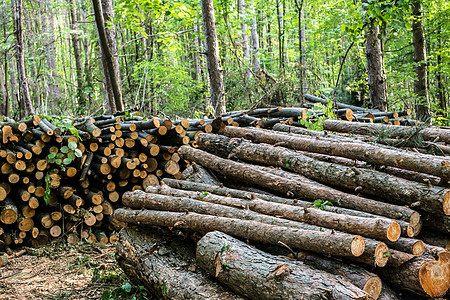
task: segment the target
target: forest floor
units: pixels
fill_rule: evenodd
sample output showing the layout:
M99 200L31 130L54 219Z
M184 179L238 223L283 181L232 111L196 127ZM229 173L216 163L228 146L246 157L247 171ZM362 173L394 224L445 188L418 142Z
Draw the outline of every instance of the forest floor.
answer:
M139 299L146 295L142 288L132 287L127 278L119 267L114 257L115 247L85 242L75 245L64 245L56 243L37 249L26 248L27 253L15 258L11 258L9 264L0 268L0 299L120 299Z

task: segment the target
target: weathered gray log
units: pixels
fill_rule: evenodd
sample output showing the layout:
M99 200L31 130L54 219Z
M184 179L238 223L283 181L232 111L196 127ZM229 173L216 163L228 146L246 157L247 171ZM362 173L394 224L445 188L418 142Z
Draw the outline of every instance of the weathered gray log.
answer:
M197 266L195 260L195 245L189 245L169 231L158 227L145 228L130 226L121 230L119 240L116 244L116 260L133 283L139 286L145 286L148 291L159 299L223 299L229 300L242 298L219 284Z
M282 145L294 149L312 152L316 152L340 156L362 160L377 164L384 164L416 171L440 176L448 179L450 175L450 160L447 167L445 160L439 159L430 155L412 154L402 153L369 145L363 145L360 143L339 143L317 139L312 139L283 134L271 134L262 131L246 128L245 129L239 128L227 127L224 133L231 137L244 137L255 142ZM431 189L425 194L420 192L423 189L415 189L403 191L399 184L406 184L412 181L405 181L402 179L397 179L397 192L389 197L396 196L398 201L402 198L409 197L402 201L420 204L422 209L432 212L438 212L450 214L450 190L444 188L423 186L424 189ZM355 180L359 177L365 177L355 172ZM358 182L358 186L367 181L365 179ZM368 187L365 190L372 193ZM418 195L420 198L413 198ZM412 192L414 196L408 194Z
M218 215L211 212L213 209L202 203L202 201L222 205L222 211L225 212L224 205L253 211L262 214L310 224L327 228L334 229L345 232L357 234L382 240L390 240L395 241L399 238L401 229L397 222L380 218L376 219L368 218L332 213L311 207L307 208L271 202L259 199L244 200L244 199L225 197L212 194L205 192L201 193L174 189L164 185L156 187L147 187L146 193L153 193L153 195L144 195L126 192L123 196L122 202L126 205L130 205L132 200L142 200L133 208L141 208L138 204L143 204L148 202L159 203L173 203L172 207L180 209L182 211L190 211ZM200 201L186 201L185 196ZM164 209L161 207L149 207L141 206L150 209ZM197 210L203 206L203 211ZM161 197L166 194L168 197ZM219 208L217 211L222 212Z
M215 231L207 234L198 242L196 254L197 261L201 267L224 284L238 293L252 299L364 299L368 298L368 294L361 290L345 279L325 272L314 269L302 263L280 258L261 251L221 232Z
M353 235L336 233L341 237L338 239L331 238L329 233L323 232L311 231L265 224L254 221L220 217L205 215L194 213L182 213L146 210L128 210L120 208L116 210L114 214L115 218L121 221L129 223L172 227L190 229L204 233L216 230L220 230L228 234L247 239L263 242L276 244L280 241L292 247L316 252L333 254L339 256L356 257L361 255L364 251L365 245L364 238Z

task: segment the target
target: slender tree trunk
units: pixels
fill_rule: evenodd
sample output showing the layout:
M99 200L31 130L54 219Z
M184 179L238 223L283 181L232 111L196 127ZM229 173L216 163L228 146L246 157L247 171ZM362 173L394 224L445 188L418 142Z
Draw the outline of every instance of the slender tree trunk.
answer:
M100 46L102 54L102 62L105 75L106 89L108 90L112 90L112 95L108 92L108 99L110 107L111 112L113 113L117 111L117 109L121 110L123 107L122 97L120 85L120 80L117 76L118 73L116 72L115 67L117 63L114 62L115 58L114 59L113 49L109 43L108 34L105 27L105 21L108 21L103 18L103 13L101 5L99 0L93 0L94 13L98 31Z
M297 10L298 16L298 31L299 53L299 94L300 102L302 103L304 99L304 71L303 50L304 46L303 41L305 35L303 27L304 26L302 22L303 20L303 6L304 0L299 0L301 1L296 0L295 2Z
M440 52L437 56L437 66L438 72L437 76L438 92L439 106L443 113L444 117L448 116L447 106L447 102L445 96L445 89L443 84L442 71L443 73L442 66L442 56ZM441 28L439 26L438 31L438 45L440 49L442 46Z
M81 53L80 42L78 34L79 27L78 24L78 19L76 9L76 5L75 0L70 0L71 23L71 27L72 31L71 36L74 53L75 62L76 66L77 94L78 102L78 113L83 113L85 110L87 105L85 95L83 89L83 76L82 72L83 68L81 58Z
M26 76L25 65L24 41L24 37L22 25L23 15L23 5L22 0L13 0L12 3L13 18L15 30L16 44L16 53L17 65L19 80L20 84L24 110L25 116L29 115L34 114L34 108L32 103L28 86L28 81Z
M193 28L195 41L196 41L193 52L193 55L195 67L195 79L197 82L197 83L201 81L201 62L199 54L200 50L200 45L196 42L198 42L198 38L199 32L197 24L196 24L194 20Z
M276 5L277 12L278 32L278 40L279 60L279 67L281 71L282 69L282 73L284 73L284 44L284 16L282 12L282 8L280 8L280 1L283 1L281 0L277 0Z
M215 116L218 117L226 111L226 105L224 84L223 77L223 70L220 64L219 55L219 49L216 30L216 25L213 1L211 0L202 0L202 14L204 27L204 31L206 43L207 63L211 89L211 102L215 112Z
M412 13L413 17L412 26L413 35L414 55L414 60L416 65L415 69L416 77L414 83L414 93L416 98L415 105L417 119L429 122L431 117L430 108L430 103L428 94L427 77L426 47L425 37L424 35L422 5L420 0L415 0L412 5Z
M251 4L251 11L252 15L251 24L251 35L252 39L253 57L253 69L256 74L260 71L260 67L259 48L260 48L259 41L259 37L258 32L257 23L254 5L254 1Z
M238 0L238 9L241 19L241 27L242 43L242 47L244 59L245 72L248 77L249 77L251 73L249 72L248 67L250 58L249 51L249 45L247 33L247 26L246 22L247 16L245 9L245 1L243 0Z
M19 105L18 89L17 88L16 74L13 61L13 56L9 53L8 52L7 58L9 62L12 62L8 65L9 69L10 79L11 89L11 93L10 91L11 96L10 107L13 108L15 104Z
M111 82L115 85L117 84L118 94L115 91L115 103L118 111L124 110L124 106L122 97L121 84L120 70L118 58L117 47L117 43L115 27L113 22L114 16L114 12L112 6L112 0L101 0L101 4L102 8L104 24L106 35L108 43L112 56L113 68L110 72L114 72ZM113 90L116 88L113 85Z
M0 91L1 89L0 115L7 116L8 98L7 91L5 83L5 73L3 69L3 63L0 63Z
M369 87L370 101L373 108L383 111L387 111L387 103L386 84L384 76L383 57L381 46L381 42L379 38L380 32L379 26L377 25L375 18L370 20L363 20L367 23L366 28L366 47L365 52L367 64L368 81ZM368 0L362 0L363 5L363 9L367 11L368 4Z

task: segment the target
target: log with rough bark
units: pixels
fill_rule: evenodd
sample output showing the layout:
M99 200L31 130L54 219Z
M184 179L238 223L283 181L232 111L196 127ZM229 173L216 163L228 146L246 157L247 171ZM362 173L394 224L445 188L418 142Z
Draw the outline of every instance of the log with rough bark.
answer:
M396 268L389 268L377 269L376 272L387 282L394 287L411 291L420 295L435 297L441 297L445 295L450 287L450 252L444 251L438 254L437 260L433 256L426 255L412 259Z
M220 217L193 213L183 213L159 211L147 210L128 210L120 208L116 210L114 214L115 218L121 221L129 223L172 227L189 229L205 233L210 231L219 230L237 237L263 242L276 244L279 240L292 247L322 253L326 253L339 256L356 257L364 253L365 243L362 236L338 233L335 234L341 236L337 239L332 238L329 233L306 230L270 225L254 221Z
M422 128L406 126L392 126L388 125L367 123L349 122L345 122L333 120L325 120L323 125L325 130L366 135L377 135L382 133L391 137L405 138L409 138L414 135L419 135L423 140L450 143L450 130L446 129L442 129L435 127Z
M346 173L342 173L339 178L334 177L335 174L328 174L327 181L334 180L331 184L342 186L341 180L346 181L345 187L349 182L353 181L351 188L362 187L365 192L373 195L382 196L401 202L411 204L426 211L446 214L450 214L450 190L445 188L422 185L409 181L391 176L385 176L385 174L371 170L355 169L348 170L346 167ZM282 134L269 134L266 132L246 128L237 130L231 127L227 127L224 133L232 137L244 137L259 143L264 143L282 145L290 148L313 152L321 152L328 154L355 158L368 161L367 156L372 156L372 152L360 149L359 144L354 142L350 148L342 147L346 143L331 143L330 141L316 140ZM332 165L307 158L292 151L288 151L280 147L277 150L281 155L272 157L265 150L270 149L276 149L263 145L257 145L249 144L255 147L259 147L263 149L258 151L259 156L246 156L250 152L246 146L242 153L248 159L261 159L264 155L264 159L270 160L269 164L276 160L278 165L292 169L291 164L298 164L295 168L298 172L310 172L309 176L314 176L315 180L321 177L316 174L323 174L320 176L326 176L328 171L319 166L324 165L340 169L341 165ZM393 160L403 162L408 161L408 157L403 153L396 153L397 157ZM303 161L308 165L312 162L318 163L317 170L312 170L303 166ZM375 183L369 181L376 175L379 177ZM199 135L199 145L203 147L201 140L203 135ZM422 162L432 165L432 160L428 161L424 159ZM389 192L385 192L379 188L390 189ZM239 152L235 154L236 149L233 149L235 155L239 155ZM439 167L447 168L439 163ZM374 188L376 182L384 184L379 184ZM382 156L381 152L377 152L377 155ZM312 144L310 149L307 144ZM396 182L385 182L392 180ZM248 143L242 143L248 146ZM348 150L343 151L344 148Z
M345 279L325 272L314 269L302 263L280 258L261 251L221 232L215 231L207 234L198 242L196 254L197 261L204 270L234 291L251 299L362 299L367 299L369 295Z
M384 219L372 219L333 213L310 207L308 208L270 202L259 199L251 199L247 200L227 197L206 193L200 193L174 189L164 185L156 187L148 187L145 192L153 194L144 195L135 193L125 193L122 200L125 205L130 205L131 200L135 201L140 200L133 207L138 208L145 203L153 201L154 203L170 201L182 211L194 211L196 206L192 204L187 208L189 201L184 198L187 197L199 200L196 204L201 207L202 202L206 202L235 207L248 209L262 214L310 224L323 227L361 235L376 238L380 240L388 240L395 241L399 239L401 229L397 222ZM195 211L199 213L209 213L206 207L205 212ZM157 207L144 207L152 209L162 209ZM187 204L182 203L183 199ZM161 197L165 195L170 197Z
M292 196L302 197L309 200L327 200L331 202L335 205L371 213L396 219L403 217L403 210L396 206L388 204L383 204L379 202L346 193L330 188L318 185L288 179L275 175L270 174L250 165L236 162L218 157L201 150L182 146L179 150L180 155L185 159L196 162L210 169L237 180L241 180L249 184L253 184L285 195ZM406 216L408 219L412 216Z
M444 158L434 156L384 148L377 146L361 142L344 142L336 143L336 141L324 138L311 138L294 134L280 133L276 133L259 129L247 128L241 128L228 126L225 130L225 134L230 137L240 137L248 139L254 142L282 145L293 149L344 157L366 161L373 164L386 165L434 175L450 180L450 162Z
M130 226L120 231L120 237L116 245L116 259L129 278L138 286L144 285L152 295L162 299L222 299L227 300L243 298L228 290L219 284L199 268L195 261L195 245L189 245L170 231L158 227L143 228L134 226Z

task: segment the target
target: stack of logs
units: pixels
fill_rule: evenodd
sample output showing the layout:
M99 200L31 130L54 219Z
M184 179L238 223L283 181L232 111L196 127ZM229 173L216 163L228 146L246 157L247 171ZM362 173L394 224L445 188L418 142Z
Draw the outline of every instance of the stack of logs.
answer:
M177 152L178 146L189 145L200 132L219 131L221 123L202 120L189 121L185 119L174 121L167 119L162 120L155 117L148 120L122 112L114 115L79 118L74 120L67 118L48 118L35 115L28 119L19 121L6 118L0 124L0 252L6 248L8 253L13 246L30 245L37 247L48 243L50 239L64 237L70 243L75 243L82 239L104 243L117 241L116 231L124 225L113 219L112 215L115 209L121 206L120 200L123 193L130 190L141 190L150 185L157 185L162 177L180 178L184 165ZM57 127L48 120L68 120Z
M253 299L400 299L398 293L413 293L410 299L425 297L444 297L450 288L450 188L450 158L374 144L352 136L312 131L277 123L272 130L226 126L223 135L202 133L197 136L196 148L183 146L178 149L179 157L193 164L181 175L185 180L163 179L161 186L148 186L145 191L126 192L123 196L124 207L115 211L115 218L123 222L149 226L167 226L171 231L158 227L143 230L132 226L122 231L117 254L118 261L129 276L161 297L188 298L240 299L240 295ZM424 140L450 144L450 129L428 128L416 133ZM374 134L373 130L361 129L356 132L357 123L325 120L324 127L333 131L349 130L359 135ZM408 139L408 132L396 131L396 139ZM195 178L188 170L194 168L203 172ZM190 239L176 239L180 235L189 235ZM223 286L211 279L207 274L216 278ZM360 128L367 128L368 124L359 124ZM189 247L189 241L198 242Z

